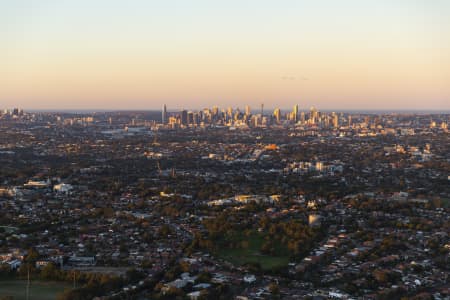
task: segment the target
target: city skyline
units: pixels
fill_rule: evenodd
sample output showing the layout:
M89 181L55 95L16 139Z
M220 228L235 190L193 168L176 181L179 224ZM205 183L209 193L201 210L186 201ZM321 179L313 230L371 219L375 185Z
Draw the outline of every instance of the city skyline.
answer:
M342 1L286 1L282 3L259 1L212 3L205 1L126 1L56 1L46 0L38 3L30 1L0 2L0 44L5 45L0 52L0 108L19 107L26 109L59 110L159 110L165 102L168 108L200 109L214 105L244 108L244 103L256 109L263 103L268 108L288 109L297 103L302 110L314 105L322 110L450 110L450 4L444 1Z

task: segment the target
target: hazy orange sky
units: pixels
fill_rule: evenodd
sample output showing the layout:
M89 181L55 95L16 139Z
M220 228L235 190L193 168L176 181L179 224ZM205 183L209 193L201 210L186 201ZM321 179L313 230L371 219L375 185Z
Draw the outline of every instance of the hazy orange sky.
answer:
M108 0L78 0L0 1L0 108L21 107L27 109L160 109L164 102L170 108L201 108L214 105L240 107L244 105L289 108L298 103L302 109L314 105L321 109L450 109L450 0L330 0L292 1L236 0L221 1L201 0L128 1Z

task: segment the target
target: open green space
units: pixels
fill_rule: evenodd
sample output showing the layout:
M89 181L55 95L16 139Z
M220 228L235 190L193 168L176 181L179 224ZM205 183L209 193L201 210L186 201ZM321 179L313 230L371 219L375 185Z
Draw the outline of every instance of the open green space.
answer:
M63 292L67 289L72 288L69 284L62 282L31 281L29 291L29 300L49 300L56 299L57 295ZM26 294L27 280L0 280L0 298L9 296L16 300L26 300Z
M449 208L450 206L450 199L446 198L443 198L442 201L442 207L447 208Z
M216 254L221 258L237 265L243 265L249 263L258 263L263 270L270 270L286 266L289 262L289 257L284 248L280 244L276 250L277 255L270 255L262 254L260 250L264 242L264 239L261 234L253 233L248 236L241 234L233 238L237 243L241 243L241 246L232 248L228 247L220 247Z
M2 228L5 232L9 233L13 233L17 231L18 231L19 228L10 226L0 226L0 228Z

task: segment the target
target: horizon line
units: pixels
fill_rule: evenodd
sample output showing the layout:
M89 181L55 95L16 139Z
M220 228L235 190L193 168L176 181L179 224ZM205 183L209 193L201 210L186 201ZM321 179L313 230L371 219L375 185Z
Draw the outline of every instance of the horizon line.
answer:
M133 109L117 108L110 109L102 108L19 108L28 112L92 112L90 113L100 112L104 113L109 112L161 112L163 108L131 108ZM331 112L380 112L387 113L391 112L396 113L402 112L403 113L410 113L429 112L446 114L450 114L450 108L446 109L420 109L416 108L412 109L404 108L351 108L345 109L339 108L324 108L322 109L314 106L318 111ZM168 108L166 112L181 112L182 110L193 111L200 111L207 108L212 108L213 107L193 108L176 108L172 109ZM273 108L264 108L263 112L272 111L279 108L282 111L292 111L292 108L285 108L275 107ZM299 107L299 111L310 111L311 107L307 108ZM245 106L243 107L232 107L234 111L236 109L245 110ZM253 108L251 111L260 112L260 109ZM216 105L220 108L229 108L225 106L220 106ZM2 110L8 109L9 110L13 108L3 108Z

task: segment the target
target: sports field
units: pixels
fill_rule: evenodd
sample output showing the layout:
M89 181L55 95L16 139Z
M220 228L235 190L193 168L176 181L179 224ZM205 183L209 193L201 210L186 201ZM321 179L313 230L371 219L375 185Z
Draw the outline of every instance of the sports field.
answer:
M257 234L252 234L247 237L243 235L239 235L236 239L241 241L246 240L248 246L244 248L220 248L216 254L220 257L234 264L239 265L243 265L247 263L258 263L263 270L269 270L287 266L289 259L288 255L283 255L285 251L284 247L280 245L276 248L279 255L265 255L260 252L261 245L263 244L263 239L261 235Z
M63 292L66 289L70 289L71 287L69 284L61 282L32 281L30 284L29 295L29 300L50 300L55 299L58 294ZM5 280L7 281L0 280L0 298L10 296L15 300L26 300L26 288L27 284L26 280Z

